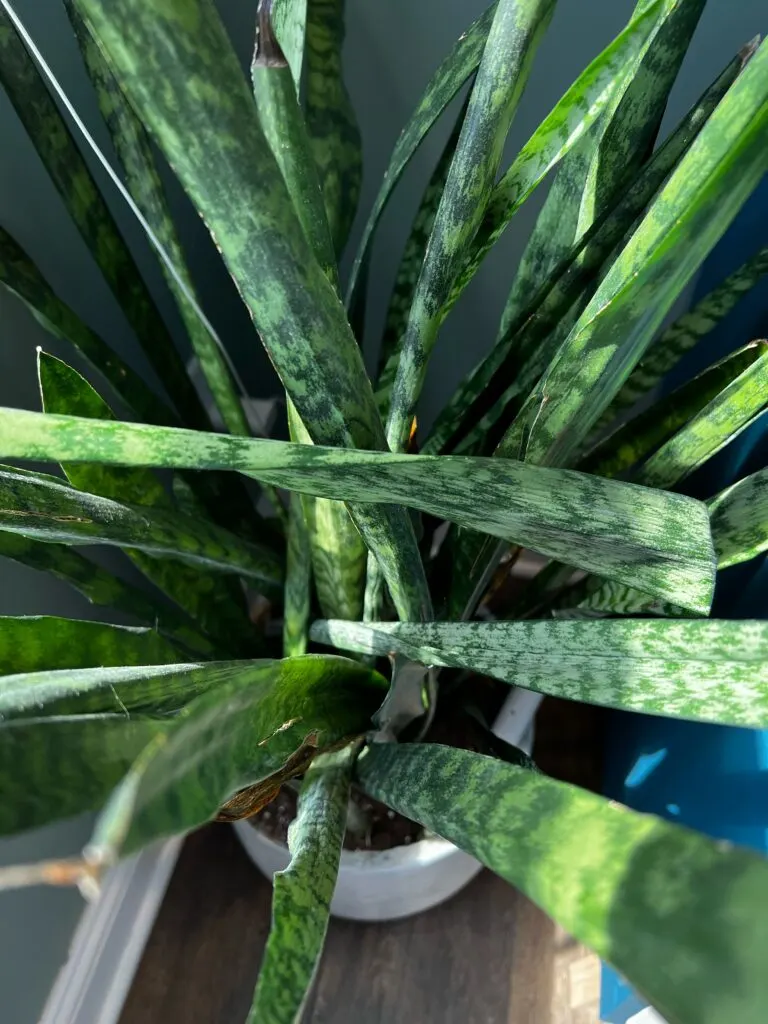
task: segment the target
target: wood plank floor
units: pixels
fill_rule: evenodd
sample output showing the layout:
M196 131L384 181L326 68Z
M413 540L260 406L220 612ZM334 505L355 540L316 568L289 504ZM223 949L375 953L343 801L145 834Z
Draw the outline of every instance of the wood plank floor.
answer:
M600 970L596 958L566 936L530 902L490 872L484 872L451 901L415 918L383 925L332 921L318 979L305 1015L304 1024L396 1024L406 1020L424 1024L595 1024ZM231 829L217 824L188 838L122 1015L121 1024L242 1024L246 1017L269 925L271 888L247 859ZM539 720L538 758L550 773L590 786L596 780L595 752L599 727L594 717L573 704L546 702Z

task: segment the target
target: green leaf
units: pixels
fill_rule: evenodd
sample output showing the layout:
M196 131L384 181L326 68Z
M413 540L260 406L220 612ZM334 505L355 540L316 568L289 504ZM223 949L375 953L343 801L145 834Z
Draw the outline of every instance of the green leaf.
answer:
M719 568L725 568L751 559L768 549L768 470L762 470L743 479L721 492L708 503L710 513L713 538Z
M392 385L394 381L401 352L403 336L406 328L424 256L466 114L467 103L460 110L456 123L424 192L402 255L389 304L379 360L380 371L377 387L376 396L380 411L385 415L389 407Z
M340 255L344 248L357 210L362 178L362 142L354 110L344 82L342 64L342 51L345 31L344 16L345 0L307 0L306 41L306 120L325 202L327 216L336 253Z
M508 453L525 449L527 459L552 465L567 464L641 356L674 301L768 168L768 152L762 143L768 116L768 47L764 43L726 95L617 258L541 380L501 447Z
M672 489L751 424L765 409L768 402L768 342L758 342L759 357L713 399L646 462L636 475L637 481L648 486Z
M0 530L49 541L77 544L100 543L139 550L161 556L166 556L210 571L237 574L256 581L269 591L282 585L282 570L279 562L269 550L252 545L213 525L176 512L128 505L82 492L47 479L5 468L0 470Z
M347 308L353 308L370 246L378 223L390 197L402 174L423 140L450 102L478 68L496 10L496 3L492 3L487 10L474 21L467 31L463 33L431 78L415 110L398 138L378 194L364 230L351 273L347 293Z
M171 216L152 152L149 138L121 90L104 55L78 14L71 0L64 1L87 71L95 90L99 106L120 163L129 192L171 261L180 281L168 269L164 260L158 262L172 294L206 382L224 423L230 432L248 436L250 431L226 354L220 341L207 323L202 320L187 295L191 295L197 300L195 288L176 229Z
M499 337L486 359L470 374L438 418L422 451L432 453L446 450L469 454L482 446L486 452L494 449L503 422L506 426L568 333L575 309L581 309L599 271L692 144L714 110L754 53L755 45L746 46L701 97L627 188L623 188L613 208L600 218L572 245L545 281L531 286L526 296L526 305L518 315L503 320Z
M611 964L672 1024L731 1024L761 1024L768 993L764 953L768 943L768 924L762 911L768 899L768 863L758 855L700 835L535 772L471 752L434 745L384 744L371 746L357 762L357 776L366 792L466 850L523 892L573 936Z
M288 869L274 873L273 885L272 923L247 1024L292 1024L299 1019L320 959L330 914L330 905L336 881L346 823L350 784L350 762L349 751L337 755L326 755L317 759L307 774L299 798L297 816L289 828L288 841L291 859Z
M404 455L334 449L136 425L83 420L14 410L0 410L0 453L9 457L42 460L76 459L126 465L235 469L287 488L339 500L406 503L418 509L619 580L697 610L708 610L714 578L714 562L705 507L694 500L569 471L545 469L508 460Z
M341 649L385 656L394 652L422 664L466 669L546 694L619 709L735 725L761 727L768 725L768 623L700 620L665 621L651 620L573 622L569 621L389 623L316 622L312 625L311 638Z
M44 671L11 675L0 678L0 720L14 720L20 717L42 717L101 713L122 714L128 717L137 713L164 716L177 712L199 696L231 684L245 685L260 680L265 672L280 665L276 660L211 662L203 664L146 664L138 666L101 667Z
M0 80L78 230L136 334L138 340L186 424L206 429L209 422L199 398L186 372L184 365L142 279L134 260L121 235L71 134L32 59L27 52L6 11L0 9Z
M239 814L248 802L248 795L239 792L260 783L259 797L275 787L270 777L278 773L303 774L311 758L364 731L385 692L386 681L370 668L343 658L311 655L253 667L247 678L234 680L195 700L181 715L176 729L139 759L111 798L97 823L91 848L96 862L108 864L121 853L128 853L162 836L188 831L213 817L229 801Z
M270 10L272 23L282 51L289 65L297 93L300 87L304 54L307 16L307 0L270 0Z
M645 44L657 24L662 0L653 0L642 14L631 21L627 27L586 69L573 84L519 152L511 166L494 187L482 222L447 303L448 308L453 305L520 207L553 168L575 147L592 126L625 90L641 66L646 50Z
M625 423L594 448L579 463L579 470L601 476L616 477L633 466L700 414L745 371L759 360L764 360L765 343L753 342L720 361Z
M310 592L311 580L311 552L307 527L305 522L301 496L292 493L290 497L284 597L283 628L283 652L285 657L297 656L306 653L307 641L307 631L310 613L311 596Z
M0 530L0 555L37 570L47 572L74 587L94 605L113 608L130 614L140 622L149 623L163 635L200 654L209 655L213 650L211 641L200 634L192 621L179 610L167 605L149 593L142 592L63 544L48 543Z
M180 652L165 641L158 632L152 629L118 626L97 622L74 620L49 616L30 616L20 617L0 616L0 674L38 672L45 669L72 669L100 666L156 664L180 661ZM0 679L0 695L5 682ZM0 715L2 712L2 696L0 696Z
M611 104L591 133L565 160L554 181L522 257L502 319L502 331L522 313L529 297L598 220L609 211L638 172L652 149L669 94L707 0L666 0L656 28L645 46L640 66L624 89L615 93ZM651 0L637 0L632 20L643 16L651 6Z
M722 321L748 292L768 273L768 246L760 250L673 324L651 345L609 407L598 426L608 423L624 410L632 406L658 385L679 360Z
M169 732L171 723L159 720L131 718L122 714L26 719L5 723L0 729L0 788L4 794L0 806L0 836L27 830L98 808L144 748L160 734Z
M316 444L384 449L386 440L359 348L334 289L312 253L259 123L255 106L221 21L208 0L166 0L161 9L138 0L115 0L107 9L97 0L76 0L76 5L116 69L120 84L152 133L215 238L284 386ZM404 508L349 509L367 544L381 564L400 616L417 620L430 616L429 594L411 524Z
M11 236L0 226L0 283L25 304L38 322L52 335L73 345L90 364L101 373L129 410L145 421L167 425L176 425L180 421L170 409L146 384L141 376L134 371L115 354L106 343L81 320L74 311L58 298L31 259Z
M129 549L126 553L140 571L191 616L202 629L224 643L231 643L236 636L245 645L253 641L253 631L243 612L243 598L238 581L214 577L191 566L182 566L178 561L164 559L137 549ZM69 482L77 489L119 502L156 508L172 516L175 507L158 478L151 470L130 467L116 468L93 463L81 464L64 462L62 468ZM83 377L65 363L42 352L38 352L38 372L44 409L53 413L71 413L94 419L114 420L112 410ZM195 518L205 522L205 517L198 512Z
M409 440L417 402L442 318L442 312L467 251L482 222L492 192L503 153L503 147L529 74L533 58L554 11L554 0L499 0L469 101L467 113L444 188L414 294L392 394L387 430L388 445L395 451L404 451Z

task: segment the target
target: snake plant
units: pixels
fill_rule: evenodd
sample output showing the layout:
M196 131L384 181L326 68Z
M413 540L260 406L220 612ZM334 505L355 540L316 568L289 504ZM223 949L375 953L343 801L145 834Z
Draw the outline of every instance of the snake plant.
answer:
M255 814L288 781L303 779L288 870L276 876L272 928L249 1020L261 1024L297 1021L322 951L352 786L471 852L615 966L673 1023L759 1024L768 1004L768 864L761 858L550 778L491 739L471 696L481 676L492 677L497 697L510 685L612 708L757 728L768 726L768 627L709 617L718 570L764 556L768 543L768 486L765 469L702 502L686 495L686 478L764 412L768 398L766 342L734 338L733 353L670 395L662 379L768 270L764 249L670 327L672 307L768 168L768 47L755 42L730 55L690 112L661 139L662 112L707 0L639 0L628 24L581 74L508 164L504 145L556 0L498 0L470 25L433 74L397 142L355 254L348 247L362 184L361 135L343 78L344 0L255 0L252 78L247 81L211 0L63 0L120 166L122 190L155 250L207 389L202 399L83 156L88 141L52 96L56 83L6 0L0 9L0 79L68 211L163 385L157 392L64 302L18 243L0 228L0 279L54 337L71 344L80 370L43 351L37 357L42 411L0 409L0 556L64 579L103 611L104 623L45 617L0 618L0 834L10 834L89 810L100 814L83 857L4 870L0 885L70 881L92 891L110 864L156 839ZM167 161L210 233L253 321L252 344L266 347L285 406L285 441L252 432L231 357L201 308L157 168ZM415 416L444 320L523 203L545 181L549 191L515 276L503 262L495 271L510 289L495 338L469 339L476 364L427 431ZM456 124L426 186L398 267L383 330L372 374L361 353L372 244L391 195L421 144L446 117ZM446 706L480 736L469 751L438 742ZM78 549L111 544L134 564L130 575L109 572ZM531 551L539 556L532 579L515 571ZM130 616L131 626L111 624L110 610ZM53 476L23 465L51 463Z

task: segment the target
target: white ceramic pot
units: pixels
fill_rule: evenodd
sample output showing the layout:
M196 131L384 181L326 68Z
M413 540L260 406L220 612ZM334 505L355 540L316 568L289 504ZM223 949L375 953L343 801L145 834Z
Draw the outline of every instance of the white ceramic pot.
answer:
M430 837L409 845L383 851L342 851L339 873L331 907L332 916L363 921L381 921L402 918L421 912L450 898L476 876L483 866L478 861L440 837ZM515 689L510 693L497 718L493 730L496 735L530 753L533 744L534 716L541 698L529 691ZM271 878L275 872L287 867L290 857L286 846L271 839L244 820L233 825L246 851L265 876Z

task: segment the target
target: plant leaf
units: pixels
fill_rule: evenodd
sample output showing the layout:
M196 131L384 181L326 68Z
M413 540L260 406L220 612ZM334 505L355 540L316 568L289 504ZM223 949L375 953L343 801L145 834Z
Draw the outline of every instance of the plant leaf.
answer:
M445 450L468 454L481 447L491 452L505 427L567 335L575 308L581 308L598 272L667 179L755 51L755 43L744 48L700 98L660 148L652 155L636 178L624 188L613 207L599 219L571 247L542 284L537 281L526 296L526 307L512 319L504 318L496 344L483 362L470 374L438 418L422 451L429 454Z
M282 51L289 65L297 94L300 88L304 55L307 14L307 0L271 0L271 21Z
M38 322L52 335L73 345L91 365L102 374L130 411L145 421L167 425L178 425L178 418L170 409L145 383L142 377L133 370L56 295L33 262L10 234L0 227L0 283L25 304Z
M461 36L431 78L415 110L398 138L376 199L365 227L350 276L346 301L348 310L353 308L372 239L381 216L396 185L419 146L444 110L476 70L480 62L497 5L493 2Z
M100 543L129 548L172 558L210 571L237 574L256 581L267 589L279 588L282 583L282 568L271 551L245 542L220 528L177 512L127 505L82 492L41 477L4 468L0 470L0 530L50 541L78 544Z
M334 246L337 256L343 251L357 210L362 178L362 141L354 110L344 82L342 66L342 50L345 32L344 17L345 0L307 0L306 43L306 122L318 171Z
M97 0L76 0L76 5L116 69L120 84L159 144L213 235L286 389L316 444L385 448L384 433L359 348L334 289L312 253L259 123L255 106L227 36L214 7L204 0L167 0L160 9L137 0L115 0L107 9ZM410 520L403 508L368 509L353 507L349 512L382 567L400 616L417 620L430 616L429 594Z
M503 452L515 452L523 445L527 458L552 465L567 464L643 353L675 299L768 168L768 154L761 142L768 119L768 46L762 45L707 123L608 272L502 444Z
M768 897L768 865L763 858L648 815L637 813L599 796L526 769L471 752L436 745L384 744L371 746L357 762L357 776L366 792L466 850L527 895L576 939L613 965L669 1022L760 1024L768 996L768 981L764 967L768 928L762 909Z
M739 302L768 272L768 246L755 254L689 311L685 313L653 342L612 402L598 426L609 423L624 410L631 407L650 391L654 389L683 356L718 325Z
M735 725L761 727L768 725L768 625L760 622L694 620L668 621L650 619L626 621L439 622L418 624L329 621L313 623L311 638L341 649L379 655L399 654L421 664L466 669L546 694L619 709Z
M657 492L569 471L545 469L508 460L402 455L296 445L284 442L237 438L132 424L121 424L0 409L0 452L9 457L42 460L75 459L125 465L234 469L294 490L340 500L406 503L416 508L618 580L700 611L709 609L714 576L714 561L705 506L683 496Z
M349 750L336 755L325 755L317 759L309 769L300 793L296 818L289 828L288 843L292 858L287 869L275 873L273 883L272 923L247 1024L293 1024L298 1020L318 966L329 921L331 900L336 882L347 817L351 767Z
M314 756L365 730L386 689L386 681L370 668L343 658L312 655L271 663L200 697L187 707L173 733L157 742L133 767L107 804L96 826L92 846L95 861L108 864L121 853L127 854L159 837L188 831L213 817L222 805L238 794L237 807L248 802L239 792L258 783L264 793L270 788L270 776L289 770L292 775L304 773Z
M554 11L554 0L499 0L469 101L467 113L444 188L414 294L394 384L387 427L388 444L395 451L405 450L409 440L417 402L426 373L427 361L435 344L445 305L468 248L480 226L492 192L503 153L504 144L530 71L533 57Z
M128 718L121 714L25 719L3 724L0 730L0 786L3 796L0 806L0 835L9 835L93 810L101 805L141 751L160 734L170 732L171 722L146 718Z
M254 639L254 631L244 615L242 590L237 580L215 577L192 566L183 566L178 561L164 559L137 549L129 549L126 553L131 560L148 578L192 617L202 629L227 645L237 637L246 648ZM69 482L79 490L120 502L160 509L169 515L173 513L174 505L156 475L149 469L127 467L115 468L92 463L82 464L64 462L62 468ZM44 409L53 413L70 413L94 419L114 420L112 410L83 377L65 363L42 352L38 352L38 372ZM198 512L195 517L205 521L204 517Z
M713 539L720 569L752 559L768 549L768 470L762 470L743 479L721 492L708 503L711 519Z
M22 617L0 616L0 674L38 672L45 669L73 669L100 666L155 664L179 661L181 654L152 629L111 625L104 623L47 616L26 616ZM2 697L0 697L0 718L2 714ZM0 694L5 681L0 679Z
M211 642L197 631L193 622L180 611L163 603L151 594L142 592L63 544L48 543L0 530L0 557L8 558L37 570L47 572L71 585L81 593L94 605L114 608L132 615L140 622L149 623L163 635L200 654L210 655L213 650Z
M187 374L182 360L105 202L67 126L5 10L0 10L0 80L78 230L136 334L138 340L186 424L204 429L210 425L201 402Z
M64 1L87 72L95 90L99 106L124 175L129 192L174 266L182 285L169 271L163 259L158 262L176 304L204 377L223 421L230 432L249 436L250 430L222 344L202 320L184 292L195 296L195 288L176 229L172 220L147 134L121 90L103 53L78 14L71 0Z
M645 46L640 66L625 89L616 92L602 119L580 146L567 156L556 176L522 257L501 322L501 332L523 312L529 297L598 220L609 211L638 172L652 149L670 91L707 0L666 0L655 29ZM632 20L643 16L651 7L651 0L637 0Z
M672 488L678 484L746 428L763 412L768 404L768 343L762 341L759 346L759 358L726 387L651 457L636 474L637 481L651 487Z
M765 343L753 342L714 365L625 423L594 448L579 463L579 470L601 476L616 477L633 466L700 414L745 371L757 361L764 359Z
M286 658L305 654L307 646L307 632L310 613L311 555L308 530L304 518L304 512L301 497L295 493L290 496L284 599L283 626L283 653Z

